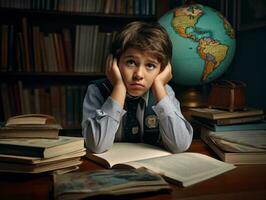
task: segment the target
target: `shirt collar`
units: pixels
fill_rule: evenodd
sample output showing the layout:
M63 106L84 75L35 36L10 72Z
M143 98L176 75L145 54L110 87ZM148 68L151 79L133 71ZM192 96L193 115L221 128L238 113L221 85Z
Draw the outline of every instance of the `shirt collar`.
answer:
M140 97L143 101L143 103L144 101L147 108L148 104L149 98L149 93L150 91L149 90ZM133 98L131 96L127 95L127 98Z

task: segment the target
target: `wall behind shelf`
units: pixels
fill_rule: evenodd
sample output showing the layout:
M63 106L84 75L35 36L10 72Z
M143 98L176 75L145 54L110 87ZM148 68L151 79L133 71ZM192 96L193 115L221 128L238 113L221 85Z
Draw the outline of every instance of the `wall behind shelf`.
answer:
M261 28L253 29L246 31L242 31L237 33L237 42L236 53L232 63L228 70L223 77L223 78L231 80L241 80L247 84L246 91L246 95L247 105L262 108L266 113L266 66L265 62L266 50L266 27Z

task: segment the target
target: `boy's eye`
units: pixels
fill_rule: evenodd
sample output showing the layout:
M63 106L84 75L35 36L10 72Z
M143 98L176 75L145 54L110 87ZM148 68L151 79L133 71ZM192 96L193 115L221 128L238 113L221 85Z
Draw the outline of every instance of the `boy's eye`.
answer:
M156 65L152 64L147 64L146 67L148 70L152 70L156 68Z
M132 59L130 59L126 61L127 66L135 66L136 64L134 60Z

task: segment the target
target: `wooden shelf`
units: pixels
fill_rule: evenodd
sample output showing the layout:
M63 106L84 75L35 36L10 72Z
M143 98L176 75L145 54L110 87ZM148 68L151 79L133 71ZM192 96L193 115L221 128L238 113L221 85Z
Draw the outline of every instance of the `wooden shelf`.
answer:
M63 83L68 82L69 84L69 80L82 83L88 83L89 80L93 80L105 77L105 73L87 72L38 72L0 72L0 76L1 82L4 81L14 81L21 80L30 82L35 81L39 82L40 81L48 81L46 82L54 81L58 82L62 81Z
M3 29L0 33L5 36L6 46L12 48L2 48L13 57L5 56L6 61L3 66L8 66L9 71L0 71L0 96L5 98L0 98L0 120L4 121L10 116L22 113L36 112L38 106L42 108L42 112L46 112L50 114L58 112L64 112L64 116L58 115L63 118L62 123L75 124L77 120L80 121L82 102L88 85L93 81L105 77L105 72L35 72L29 70L36 69L44 69L51 71L53 65L46 60L51 51L47 46L58 45L55 47L72 46L72 54L64 51L62 52L55 48L56 52L51 52L56 56L64 53L64 59L68 62L67 56L71 56L74 62L65 68L61 62L57 62L58 65L63 67L57 69L73 69L71 66L75 65L77 70L80 66L90 66L91 71L96 71L104 66L107 51L100 52L104 54L91 61L89 59L94 58L93 50L98 53L101 50L108 50L109 46L114 34L127 24L133 21L155 22L168 8L168 3L160 0L156 0L156 12L139 12L146 13L152 13L155 15L147 15L121 14L97 12L79 12L48 10L31 9L13 8L0 8L0 25L5 25ZM81 136L81 126L66 126L60 133L64 135L72 135ZM83 36L93 30L90 34L108 33L108 36L100 35L99 46L94 45L89 45L92 39ZM52 41L57 36L68 40L61 43ZM60 91L60 98L53 98L58 94L56 90ZM64 33L70 35L69 37L64 37ZM86 52L80 55L80 50ZM13 44L9 44L8 41L13 41ZM88 56L84 62L85 54ZM84 43L84 48L79 46ZM14 40L6 40L9 37ZM80 60L85 63L81 65ZM67 33L62 31L67 29ZM14 62L9 61L12 58ZM72 116L70 117L65 115L67 114ZM61 60L56 57L57 61ZM96 48L92 50L89 48Z
M83 23L84 23L82 19L86 20L87 22L91 23L93 22L97 24L104 21L105 23L109 21L113 24L116 23L122 23L122 24L137 20L150 21L155 21L157 20L157 16L153 15L135 15L113 14L98 13L88 12L76 12L60 11L38 10L27 9L5 8L0 8L0 15L9 16L7 15L22 17L20 16L31 17L38 17L38 20L43 19L47 20L48 18L55 19L55 17L58 17L63 20L66 18L70 19L72 24L76 20Z

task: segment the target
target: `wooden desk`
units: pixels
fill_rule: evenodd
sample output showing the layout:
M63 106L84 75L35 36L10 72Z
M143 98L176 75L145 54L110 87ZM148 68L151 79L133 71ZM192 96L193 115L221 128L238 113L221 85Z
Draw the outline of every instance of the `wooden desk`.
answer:
M208 200L212 199L219 200L224 199L228 200L233 199L251 199L253 200L266 199L266 165L240 165L235 169L215 177L186 188L177 187L176 185L172 185L173 190L170 194L144 195L137 196L136 199L151 200L175 199L192 200ZM33 199L37 200L46 199L52 199L53 193L53 185L52 176L47 174L33 175L20 175L0 173L0 199L2 200L9 199ZM194 140L189 151L194 152L198 152L216 157L207 146L199 140ZM88 170L103 169L103 167L85 159L83 163L80 167L80 170Z

